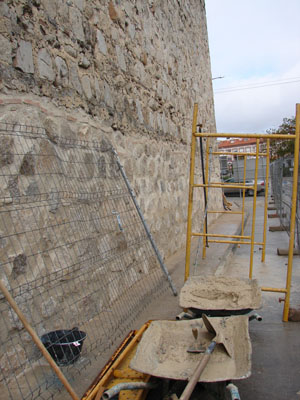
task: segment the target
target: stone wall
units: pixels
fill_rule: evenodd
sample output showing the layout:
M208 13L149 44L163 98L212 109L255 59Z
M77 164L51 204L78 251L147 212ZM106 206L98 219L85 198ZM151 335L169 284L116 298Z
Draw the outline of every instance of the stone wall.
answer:
M192 108L195 101L199 102L199 119L206 130L215 130L213 99L204 0L177 1L115 0L8 0L0 2L0 59L1 121L42 126L50 136L60 134L76 138L98 137L100 141L104 138L112 143L118 152L158 246L164 256L168 256L185 243L189 161ZM221 195L216 190L210 197L213 209L221 206ZM213 174L219 174L218 164L213 164Z

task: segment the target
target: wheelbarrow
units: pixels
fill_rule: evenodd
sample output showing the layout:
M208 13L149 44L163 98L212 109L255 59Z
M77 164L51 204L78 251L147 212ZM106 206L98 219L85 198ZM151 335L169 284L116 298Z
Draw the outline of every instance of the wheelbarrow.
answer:
M180 292L179 303L182 308L189 310L194 317L199 317L203 314L210 316L219 316L242 315L261 308L262 301L261 290L258 284L257 280L243 279L221 276L196 276L188 278Z
M130 364L130 368L155 377L178 381L188 381L193 375L200 362L207 354L206 350L215 342L214 350L211 354L210 359L195 383L225 383L229 381L247 378L251 373L251 359L252 349L248 329L248 316L215 317L208 319L204 314L203 318L184 321L153 321L143 336L139 344L135 355Z

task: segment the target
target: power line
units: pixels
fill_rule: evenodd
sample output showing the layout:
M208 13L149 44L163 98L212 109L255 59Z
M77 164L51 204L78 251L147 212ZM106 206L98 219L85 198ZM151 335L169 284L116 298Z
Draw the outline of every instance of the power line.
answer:
M253 88L271 85L276 85L280 84L291 83L296 82L300 80L300 77L295 77L293 78L283 79L271 81L267 81L263 82L250 84L239 86L232 87L226 88L222 88L218 90L216 90L216 92L229 91L246 89L250 88L254 87Z
M236 91L246 90L260 88L270 86L274 86L286 84L295 83L300 82L300 77L289 78L291 79L282 80L268 81L254 84L250 85L239 86L235 87L219 89L214 92L216 94L226 93Z

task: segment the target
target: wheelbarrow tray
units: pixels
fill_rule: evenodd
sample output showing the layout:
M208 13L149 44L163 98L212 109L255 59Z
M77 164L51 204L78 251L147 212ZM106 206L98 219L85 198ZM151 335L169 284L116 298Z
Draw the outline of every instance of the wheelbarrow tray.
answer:
M252 310L261 308L262 297L260 288L256 279L239 279L231 277L219 276L206 276L200 277L196 276L194 277L189 277L181 290L180 294L179 303L182 308L190 309L197 314L207 313L211 315L217 315L222 316L224 315L243 314ZM208 309L210 313L206 311Z
M203 353L191 353L187 350L195 346L195 339L192 332L192 329L198 328L198 333L197 344L206 347L212 340L214 335L208 332L201 318L187 321L153 321L143 336L139 344L135 355L130 364L131 368L137 371L158 377L170 379L187 380L193 373L197 365L203 356ZM218 344L209 362L201 376L198 382L211 382L224 381L234 379L242 379L250 376L251 372L251 359L252 349L248 329L248 316L232 316L230 317L216 317L212 318L215 325L219 326L222 334L232 348L231 356L229 356L222 344Z

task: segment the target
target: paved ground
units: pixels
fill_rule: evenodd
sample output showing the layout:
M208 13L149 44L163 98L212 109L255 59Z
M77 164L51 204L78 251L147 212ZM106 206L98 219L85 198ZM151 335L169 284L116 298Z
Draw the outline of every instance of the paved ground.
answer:
M283 303L279 303L280 294L263 292L263 308L259 311L263 318L263 322L251 321L250 326L250 334L253 346L252 369L252 376L248 379L238 382L242 400L258 399L289 400L300 399L300 322L282 322ZM288 248L288 235L284 232L267 232L266 262L261 264L261 250L257 249L254 256L254 262L253 277L258 278L260 286L285 287L287 263L288 257L277 256L277 248ZM236 250L224 270L225 275L247 277L249 269L249 250L244 245ZM293 277L291 293L291 306L297 306L300 302L300 257L295 255L293 265ZM259 198L256 222L257 241L261 239L263 228L263 199ZM279 219L268 219L268 226L279 225ZM251 229L250 222L246 227L246 235Z
M202 259L202 237L199 242L198 238L192 242L191 251L191 256L190 271L191 275L214 275L220 265L224 263L230 253L230 246L226 244L218 244L212 243L207 250L207 256L205 260ZM135 328L138 328L141 324L150 319L174 319L178 313L182 311L178 304L178 297L174 297L169 290L153 300L136 321ZM185 267L185 246L167 260L166 265L174 283L179 293L184 283ZM239 234L241 227L241 215L227 215L223 214L213 223L209 225L209 231L215 233ZM232 199L233 209L238 211L239 207L235 202L236 199Z
M300 322L294 322L282 323L283 303L279 303L278 299L281 295L268 292L263 292L263 308L259 311L263 318L263 322L251 321L250 326L250 334L253 348L252 365L252 377L237 382L242 400L264 399L285 400L300 400ZM277 256L277 247L288 248L288 235L284 232L271 232L267 231L266 263L261 263L261 250L259 245L255 247L253 277L258 278L260 286L285 287L287 257ZM206 260L200 259L196 270L197 274L211 275L217 272L238 277L248 277L250 246L242 246L231 253L228 245L211 245L207 252ZM178 299L168 291L155 299L140 316L136 323L136 328L148 319L173 319L181 310L178 305ZM209 227L210 232L221 232L227 234L238 234L241 227L240 217L229 215L224 215ZM179 291L183 284L185 257L185 251L181 250L167 262L167 266ZM296 307L300 302L300 256L295 256L294 265L291 305ZM259 197L257 202L256 235L256 240L260 241L262 237L264 197ZM251 234L251 224L252 198L247 198L246 206L250 216L245 228L245 234ZM278 225L280 220L274 219L268 219L268 225ZM197 250L197 240L193 244L193 258ZM239 198L230 198L234 203L239 202Z

